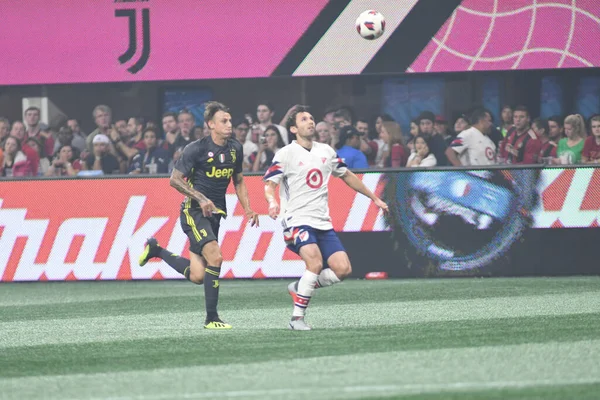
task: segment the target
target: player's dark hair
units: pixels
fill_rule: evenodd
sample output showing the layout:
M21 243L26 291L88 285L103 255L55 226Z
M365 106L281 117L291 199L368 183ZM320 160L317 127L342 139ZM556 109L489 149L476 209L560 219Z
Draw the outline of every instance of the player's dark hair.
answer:
M290 133L291 131L291 127L297 127L296 124L296 119L298 114L301 113L306 112L310 112L308 106L302 105L298 105L294 106L293 111L290 113L286 122L286 128Z
M554 116L549 117L547 121L550 122L550 121L555 122L558 126L562 128L564 119L563 117L556 115L552 115Z
M505 110L506 109L511 109L509 110L513 111L513 107L512 106L508 104L504 104L501 108L501 112Z
M526 106L522 105L519 105L515 107L513 112L519 111L524 112L529 116L530 115L528 110Z
M167 112L162 115L162 119L161 120L167 117L172 117L177 123L177 114L173 112Z
M221 111L227 113L229 113L229 109L223 104L219 102L214 101L210 101L205 104L204 120L205 122L213 120L213 119L217 112Z
M541 118L536 118L533 122L534 125L540 129L542 129L544 130L544 134L547 135L549 134L549 127L548 120Z
M487 115L491 116L491 112L488 110L484 108L475 108L471 113L469 120L473 125L479 123L480 121L485 119Z

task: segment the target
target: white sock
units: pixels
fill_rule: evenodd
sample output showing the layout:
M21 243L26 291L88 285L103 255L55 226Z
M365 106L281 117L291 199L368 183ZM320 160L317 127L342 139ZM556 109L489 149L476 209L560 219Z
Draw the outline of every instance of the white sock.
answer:
M300 279L298 283L297 300L294 305L293 313L293 317L302 317L304 316L317 281L319 275L316 274L308 270L305 270L303 275Z
M329 268L327 268L322 270L318 277L316 288L320 288L330 286L334 284L338 283L341 281L334 272L334 271Z

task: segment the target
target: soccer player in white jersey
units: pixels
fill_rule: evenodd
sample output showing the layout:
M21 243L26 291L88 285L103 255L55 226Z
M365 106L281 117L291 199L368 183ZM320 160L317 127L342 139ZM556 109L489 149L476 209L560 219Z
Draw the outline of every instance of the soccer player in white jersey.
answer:
M349 187L368 197L387 214L388 205L370 191L358 177L350 171L329 145L320 143L315 140L315 123L313 117L305 106L296 106L289 116L286 124L288 131L294 133L297 139L277 152L270 167L265 174L265 197L269 204L269 216L275 220L281 212L284 231L284 238L289 249L300 255L306 265L306 269L299 281L293 282L287 287L295 303L289 328L293 330L310 330L304 319L305 313L313 293L314 289L334 285L351 274L351 264L347 254L333 228L328 206L328 183L331 175L341 178ZM280 193L281 207L276 199L275 188L281 183Z
M490 112L482 108L474 110L470 117L471 128L465 130L457 135L446 151L446 155L448 159L453 166L470 166L491 165L496 164L496 147L494 143L488 136L492 126L492 121Z

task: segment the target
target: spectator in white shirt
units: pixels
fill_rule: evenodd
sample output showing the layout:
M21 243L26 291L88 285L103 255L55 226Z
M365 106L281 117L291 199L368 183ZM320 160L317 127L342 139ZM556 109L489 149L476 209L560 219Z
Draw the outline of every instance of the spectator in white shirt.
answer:
M446 151L446 155L453 166L469 166L492 165L496 163L496 147L494 143L488 136L492 126L491 112L481 108L475 110L469 118L472 124L470 128L458 134Z
M262 132L265 132L267 128L272 125L276 126L279 131L281 137L286 146L289 142L288 132L285 127L273 123L272 119L274 115L274 110L272 106L267 102L260 102L257 107L257 118Z
M243 156L244 154L243 167L244 171L249 171L252 169L252 165L249 159L250 155L258 151L258 147L256 143L246 140L250 130L250 126L248 122L243 118L234 125L234 131L236 139L243 145Z
M437 161L435 157L430 150L431 137L426 135L419 135L415 138L414 143L415 151L410 154L406 167L432 167L437 165Z

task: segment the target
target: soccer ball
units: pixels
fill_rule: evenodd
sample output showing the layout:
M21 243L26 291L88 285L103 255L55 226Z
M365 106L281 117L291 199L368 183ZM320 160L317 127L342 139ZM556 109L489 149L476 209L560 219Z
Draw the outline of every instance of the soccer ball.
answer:
M373 40L378 38L382 36L384 32L385 28L385 20L382 14L375 10L367 10L360 14L356 21L356 28L360 36L368 40Z

